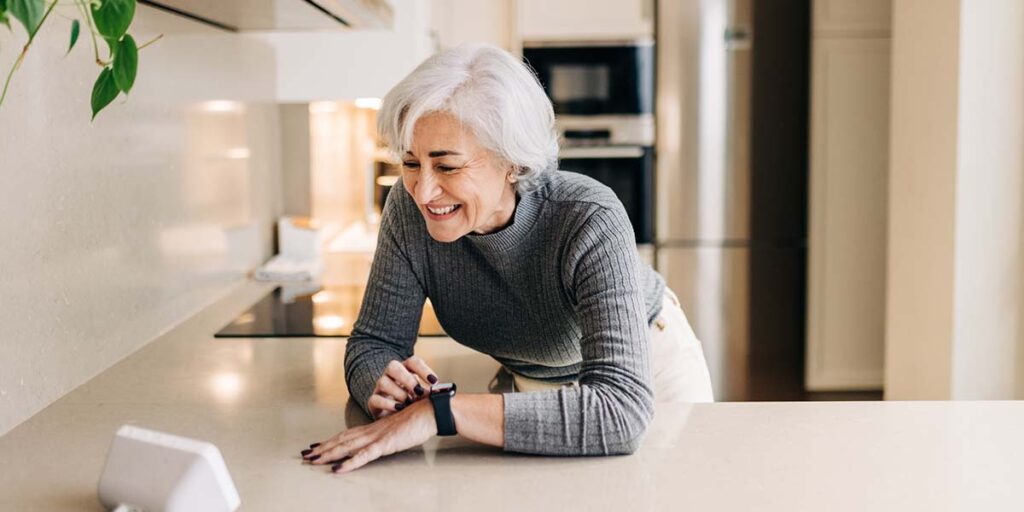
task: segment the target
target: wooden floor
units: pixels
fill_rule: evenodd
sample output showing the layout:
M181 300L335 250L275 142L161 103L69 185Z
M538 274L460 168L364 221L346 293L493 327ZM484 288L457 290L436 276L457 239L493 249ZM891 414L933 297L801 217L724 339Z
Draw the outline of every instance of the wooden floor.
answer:
M848 392L805 392L805 401L879 401L883 399L883 391L850 391Z
M803 354L794 353L786 355L777 355L770 361L761 361L759 365L751 361L748 383L747 395L743 401L877 401L883 399L883 390L834 391L812 392L805 389L804 384Z

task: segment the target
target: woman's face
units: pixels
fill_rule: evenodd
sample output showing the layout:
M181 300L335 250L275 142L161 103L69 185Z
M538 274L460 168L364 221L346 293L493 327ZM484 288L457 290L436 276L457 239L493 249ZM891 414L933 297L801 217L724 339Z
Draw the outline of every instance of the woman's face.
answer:
M420 118L414 126L412 146L403 156L402 177L404 185L416 202L432 238L442 242L452 242L469 233L487 234L505 227L511 219L515 206L515 188L506 178L511 168L478 143L476 137L453 116L446 113L431 113Z

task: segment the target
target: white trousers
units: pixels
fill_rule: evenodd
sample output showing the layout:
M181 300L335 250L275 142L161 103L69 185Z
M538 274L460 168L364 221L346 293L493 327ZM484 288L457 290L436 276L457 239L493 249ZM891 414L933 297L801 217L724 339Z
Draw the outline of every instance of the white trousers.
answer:
M701 343L696 336L685 315L676 296L670 289L666 288L662 310L650 327L651 358L654 388L654 397L656 402L686 402L690 403L714 401L710 376ZM515 389L519 392L541 391L560 387L560 385L532 379L510 372L513 376Z

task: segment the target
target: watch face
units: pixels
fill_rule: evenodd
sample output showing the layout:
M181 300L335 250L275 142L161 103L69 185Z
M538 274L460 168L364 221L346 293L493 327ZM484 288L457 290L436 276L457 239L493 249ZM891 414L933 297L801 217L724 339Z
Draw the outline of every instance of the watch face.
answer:
M456 389L456 385L453 383L438 383L431 386L431 394L449 394L454 393Z

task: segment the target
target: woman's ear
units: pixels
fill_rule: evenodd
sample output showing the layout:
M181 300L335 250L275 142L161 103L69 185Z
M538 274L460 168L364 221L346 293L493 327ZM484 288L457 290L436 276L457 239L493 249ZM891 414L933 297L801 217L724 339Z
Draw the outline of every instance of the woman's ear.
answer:
M518 181L520 173L520 167L513 165L511 165L506 175L507 181L510 183L515 183Z

